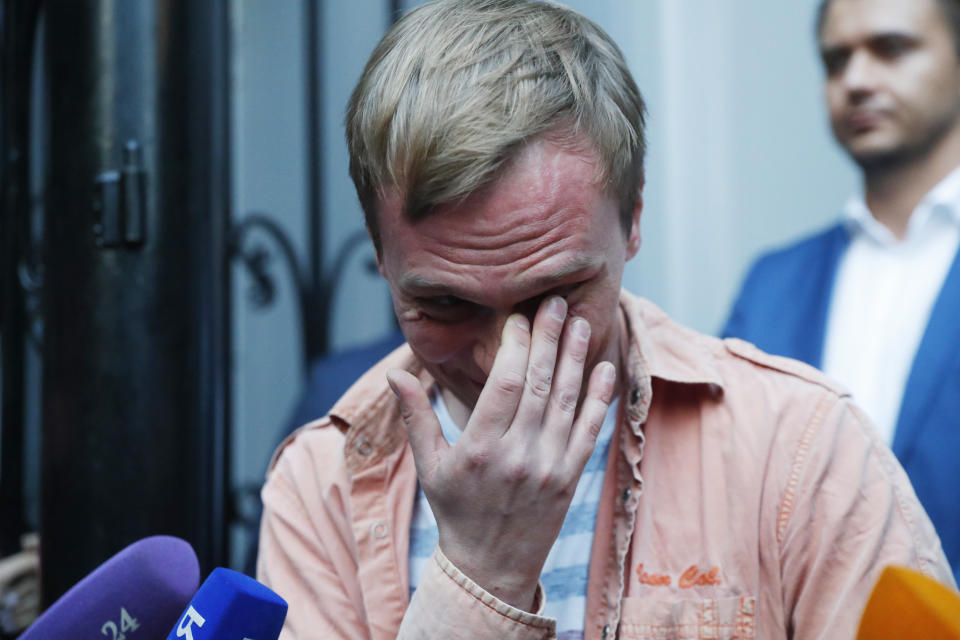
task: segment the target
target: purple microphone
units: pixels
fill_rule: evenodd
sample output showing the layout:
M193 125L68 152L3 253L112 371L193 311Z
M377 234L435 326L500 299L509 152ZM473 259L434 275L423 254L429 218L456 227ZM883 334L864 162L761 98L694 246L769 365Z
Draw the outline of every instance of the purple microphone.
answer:
M154 640L164 638L196 591L199 583L199 565L194 549L185 541L171 536L152 536L133 543L109 559L75 585L53 604L20 636L18 640Z

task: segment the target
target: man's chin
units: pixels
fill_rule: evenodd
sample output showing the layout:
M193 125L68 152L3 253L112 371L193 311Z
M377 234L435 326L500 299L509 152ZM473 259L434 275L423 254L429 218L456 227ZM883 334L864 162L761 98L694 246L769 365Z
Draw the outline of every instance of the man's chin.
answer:
M902 135L888 130L877 130L844 140L843 145L850 156L865 172L883 172L894 171L908 165L929 154L944 137L941 131L932 131L922 138L906 138Z
M851 159L865 171L886 170L894 169L903 165L909 161L909 154L902 146L886 144L851 144L846 147Z
M442 375L434 375L439 388L445 392L445 396L449 398L451 394L466 410L471 411L475 407L483 388L483 383L467 378L459 378L454 380Z
M478 402L480 394L482 390L482 386L477 387L472 383L466 388L458 387L448 389L464 407L471 412Z
M442 381L438 381L439 389L443 395L443 397L448 413L453 420L461 429L465 428L479 397L479 392L473 392L472 389L464 389L457 386L446 385Z

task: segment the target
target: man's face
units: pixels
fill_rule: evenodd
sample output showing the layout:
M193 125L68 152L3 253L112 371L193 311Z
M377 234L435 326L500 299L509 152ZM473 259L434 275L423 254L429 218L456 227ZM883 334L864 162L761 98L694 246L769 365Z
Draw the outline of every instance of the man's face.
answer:
M389 284L400 325L413 351L439 383L469 410L473 408L487 378L499 345L502 325L511 313L521 312L532 318L542 300L553 293L567 299L569 319L577 315L589 321L592 331L584 379L599 361L619 362L618 298L624 264L639 248L639 203L629 239L622 231L617 204L597 183L593 152L564 149L542 138L523 147L501 178L490 187L460 203L439 207L421 220L412 223L401 214L401 195L391 192L379 201L378 216L382 239L380 269Z
M828 8L820 35L820 49L826 72L825 92L834 135L855 161L865 166L878 163L895 164L927 153L957 124L960 111L960 64L948 24L936 0L833 0Z

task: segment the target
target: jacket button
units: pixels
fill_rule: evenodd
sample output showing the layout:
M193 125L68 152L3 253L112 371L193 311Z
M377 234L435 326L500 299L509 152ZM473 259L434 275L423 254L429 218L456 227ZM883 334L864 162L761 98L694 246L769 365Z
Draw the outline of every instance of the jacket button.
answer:
M372 446L368 440L364 439L357 440L356 448L358 453L362 456L368 456L372 451Z
M610 631L610 627L609 625L605 625L602 630L601 637L605 640L609 635Z
M625 505L629 500L631 495L631 491L630 488L625 488L622 493L622 501Z
M631 404L635 404L639 401L640 393L639 388L634 388L631 392L630 400Z
M385 523L381 522L377 522L371 526L371 533L373 537L379 539L384 538L387 534L387 528Z

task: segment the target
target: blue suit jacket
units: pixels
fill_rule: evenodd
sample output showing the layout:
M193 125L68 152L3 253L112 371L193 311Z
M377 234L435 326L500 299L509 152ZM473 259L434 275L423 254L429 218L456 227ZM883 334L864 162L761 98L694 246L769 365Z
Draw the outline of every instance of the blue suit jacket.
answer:
M937 529L955 575L960 581L960 256L959 252L954 259L935 304L909 374L894 434L893 450L908 474L919 498ZM837 266L851 239L845 228L839 224L791 246L762 256L750 270L722 334L749 340L765 351L798 359L817 367L822 365L827 320Z

